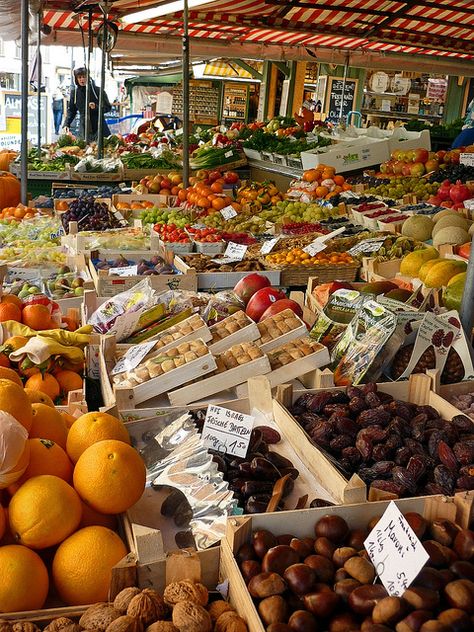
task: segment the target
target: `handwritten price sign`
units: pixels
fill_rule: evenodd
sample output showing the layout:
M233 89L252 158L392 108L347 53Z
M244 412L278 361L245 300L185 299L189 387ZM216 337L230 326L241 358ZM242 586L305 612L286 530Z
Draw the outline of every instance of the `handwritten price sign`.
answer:
M205 445L211 449L220 452L244 458L247 453L251 434L254 423L254 417L233 411L219 406L209 405L207 411L202 434Z

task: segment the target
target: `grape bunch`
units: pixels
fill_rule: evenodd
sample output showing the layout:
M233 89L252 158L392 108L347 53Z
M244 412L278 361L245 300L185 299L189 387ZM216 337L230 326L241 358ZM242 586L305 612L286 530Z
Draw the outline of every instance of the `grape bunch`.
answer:
M121 226L120 222L110 211L106 204L97 202L92 198L80 198L70 203L69 210L62 214L62 222L65 232L69 233L69 222L74 221L78 222L78 231L104 231L110 229L118 228Z
M453 183L460 179L463 182L469 181L474 179L474 167L460 164L455 164L453 165L449 165L439 171L432 174L428 179L429 183L439 182L448 179Z
M101 186L88 189L80 188L58 189L54 190L54 198L58 199L65 198L74 198L78 197L82 198L91 197L110 197L114 194L123 193L122 189L116 185L101 185Z

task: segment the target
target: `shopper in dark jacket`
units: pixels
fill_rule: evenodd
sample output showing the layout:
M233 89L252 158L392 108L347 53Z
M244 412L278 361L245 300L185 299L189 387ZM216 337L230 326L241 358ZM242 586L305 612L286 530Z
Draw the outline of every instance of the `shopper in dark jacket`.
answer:
M74 71L74 77L76 86L72 89L68 106L67 114L65 122L65 128L67 132L78 111L80 116L79 137L85 138L86 87L87 81L87 72L85 68L79 68ZM90 114L89 133L89 140L96 140L98 129L98 111L100 90L104 90L96 86L95 82L91 78L90 82L89 101L88 105ZM111 105L105 91L103 91L104 113L111 110ZM104 119L103 126L103 137L110 136L110 130Z

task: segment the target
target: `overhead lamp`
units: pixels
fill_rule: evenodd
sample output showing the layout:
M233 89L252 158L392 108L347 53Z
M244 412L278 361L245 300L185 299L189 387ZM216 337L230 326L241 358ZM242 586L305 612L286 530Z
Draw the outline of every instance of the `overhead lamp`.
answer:
M174 0L170 2L163 2L153 7L147 9L122 16L123 23L132 24L149 20L166 15L181 11L184 9L184 4L183 0ZM211 0L188 0L188 8L191 9L205 4L209 4Z

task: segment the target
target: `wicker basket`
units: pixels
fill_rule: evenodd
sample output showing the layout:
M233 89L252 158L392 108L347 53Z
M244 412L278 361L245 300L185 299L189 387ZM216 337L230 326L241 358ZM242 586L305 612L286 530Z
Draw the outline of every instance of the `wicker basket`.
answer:
M286 266L278 264L273 264L265 260L265 258L261 258L260 262L264 264L267 269L272 270L281 270L281 286L301 286L307 284L308 278L311 277L317 278L319 284L326 283L337 280L351 282L355 281L358 271L361 266L360 262L355 262L344 265L328 265L306 266Z

